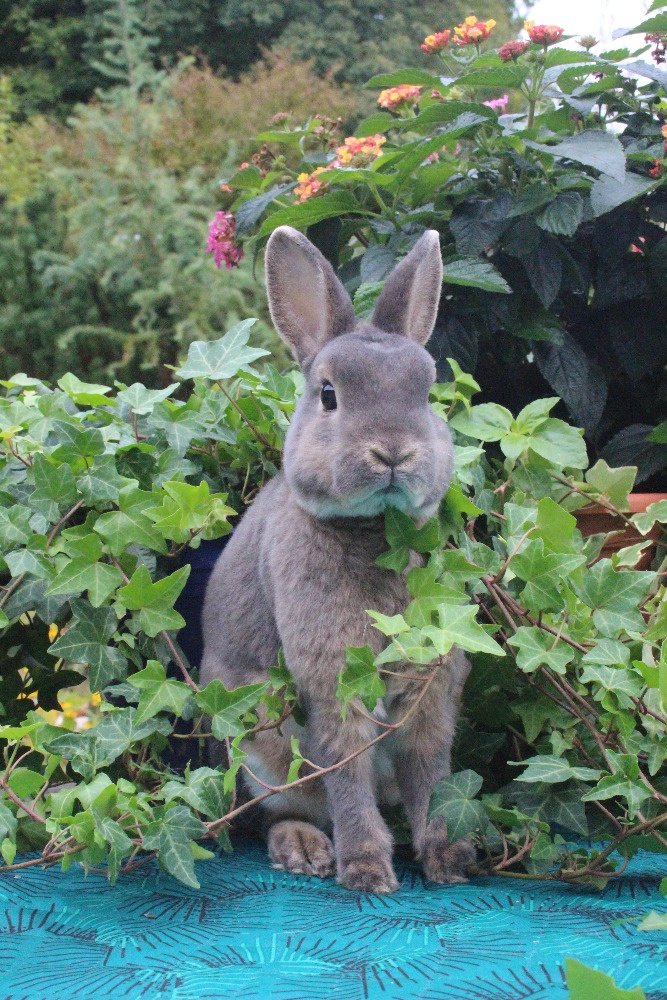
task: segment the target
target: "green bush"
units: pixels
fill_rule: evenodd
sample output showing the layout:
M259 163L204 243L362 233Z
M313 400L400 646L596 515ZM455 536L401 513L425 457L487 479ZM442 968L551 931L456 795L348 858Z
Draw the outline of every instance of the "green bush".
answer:
M196 886L194 859L207 856L200 842L226 843L228 828L247 805L235 803L235 779L245 757L239 741L296 710L295 693L286 666L277 663L269 681L228 692L217 679L202 689L175 636L184 621L173 607L189 573L177 560L186 548L230 531L229 519L274 471L298 389L297 377L254 367L264 351L248 346L249 321L212 343L194 342L177 376L194 389L184 401L177 383L155 391L138 384L114 390L65 375L54 389L24 376L6 380L0 406L1 674L0 850L7 867L15 863L16 848L40 848L39 862L94 865L106 860L111 878L155 854L175 877ZM436 789L431 811L446 816L452 838L473 835L482 849L480 869L603 884L617 866L612 848L629 855L639 847L662 850L667 829L666 728L665 588L658 574L627 569L637 552L595 562L601 539L582 540L571 511L592 497L622 510L635 470L611 470L601 461L583 475L586 458L581 432L549 414L557 400L535 401L515 416L498 404L470 404L479 387L451 361L456 380L434 387L433 407L450 421L456 440L456 477L438 516L419 529L404 514L388 511L386 568L404 572L412 549L425 558L406 578L413 599L404 615L387 618L368 609L374 624L388 639L375 661L369 646L351 651L338 680L342 710L362 700L369 710L384 691L383 671L399 660L423 672L424 682L455 643L474 659L454 773ZM229 766L211 769L195 755L183 774L175 774L161 757L168 740L207 740L204 715L230 752ZM44 713L58 707L58 692L85 677L101 698L101 722L80 732L67 717L59 728ZM667 514L663 502L632 520L643 534ZM608 841L601 851L571 843L589 836ZM295 740L290 780L299 780L300 752Z
M449 377L445 357L452 356L479 380L485 398L515 409L551 392L563 399L558 412L584 427L590 453L614 465L637 464L640 482L660 472L667 463L664 426L667 385L665 378L664 291L667 280L667 163L664 128L667 121L667 75L663 68L638 58L649 46L594 55L588 48L555 48L547 39L510 43L497 51L480 49L493 44L493 27L460 25L457 45L442 40L445 76L421 69L402 69L372 78L366 86L380 91L380 109L359 125L353 137L333 151L325 139L316 147L315 123L262 132L260 140L304 153L303 161L292 172L279 163L267 174L244 168L230 177L230 204L242 239L260 247L275 227L285 223L306 231L337 268L361 310L369 310L386 274L426 226L441 233L446 290L433 343L443 377ZM667 35L667 13L656 13L638 30Z

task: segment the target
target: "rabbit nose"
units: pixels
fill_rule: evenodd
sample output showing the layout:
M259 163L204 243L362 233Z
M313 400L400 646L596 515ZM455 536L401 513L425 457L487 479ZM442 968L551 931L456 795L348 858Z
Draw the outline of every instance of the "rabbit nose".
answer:
M376 459L382 464L393 470L413 458L415 453L413 450L409 451L401 452L387 448L377 447L372 447L370 451L371 456Z

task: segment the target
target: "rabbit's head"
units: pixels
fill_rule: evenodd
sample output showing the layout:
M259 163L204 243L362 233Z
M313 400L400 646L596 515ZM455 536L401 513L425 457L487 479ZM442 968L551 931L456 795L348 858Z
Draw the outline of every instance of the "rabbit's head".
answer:
M442 266L437 231L426 231L403 261L392 271L379 297L371 322L356 322L351 300L326 259L302 233L284 225L273 232L266 250L267 287L272 318L281 337L290 345L304 372L306 385L287 435L284 453L284 474L299 504L317 517L372 517L392 506L421 521L433 515L450 482L454 453L448 428L429 406L429 391L435 379L435 363L424 347L435 322L442 281Z

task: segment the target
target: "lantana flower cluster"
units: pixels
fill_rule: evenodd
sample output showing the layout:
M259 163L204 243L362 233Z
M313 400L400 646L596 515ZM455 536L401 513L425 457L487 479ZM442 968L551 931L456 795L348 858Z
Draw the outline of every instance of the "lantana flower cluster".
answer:
M503 62L516 61L530 47L529 41L517 40L505 42L498 50L498 55Z
M383 90L378 97L377 102L380 107L390 110L393 110L404 104L413 103L417 101L421 94L422 86L404 84Z
M209 231L206 252L213 253L215 265L220 268L223 262L228 270L239 265L243 257L243 250L235 241L235 220L232 212L218 211L209 225Z
M297 179L299 183L293 191L297 202L303 202L326 189L326 182L319 179L318 175L327 170L339 167L354 167L365 168L382 154L382 147L386 141L386 137L379 134L360 138L354 137L347 137L342 145L336 148L336 158L325 166L318 167L310 173L299 174Z
M420 47L425 53L430 54L440 51L446 47L449 42L452 33L449 28L444 31L435 33L427 36L424 40Z
M478 45L483 41L489 38L496 24L494 19L483 21L478 20L474 14L464 20L466 21L454 27L454 34L453 43L459 46Z
M556 25L537 24L532 20L526 20L524 23L524 30L526 31L531 42L547 46L560 40L564 32L563 28Z

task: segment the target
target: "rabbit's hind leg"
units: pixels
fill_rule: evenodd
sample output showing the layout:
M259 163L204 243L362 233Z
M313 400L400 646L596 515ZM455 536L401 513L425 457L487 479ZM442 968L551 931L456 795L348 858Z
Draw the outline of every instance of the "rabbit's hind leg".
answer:
M334 874L335 858L333 845L328 836L311 823L288 819L275 823L268 831L268 851L271 861L277 866L293 874L303 874L325 878Z

